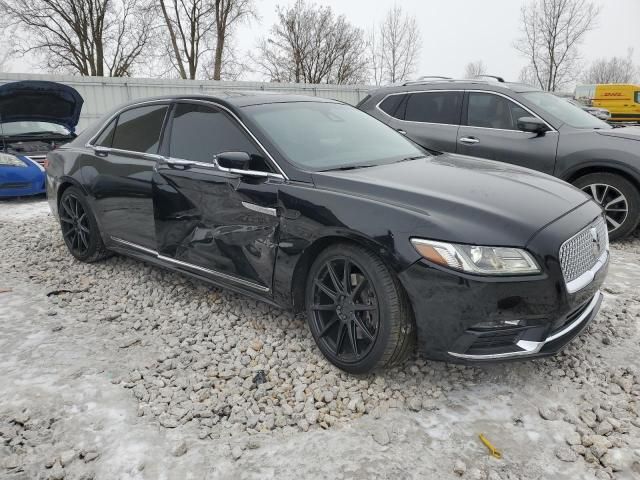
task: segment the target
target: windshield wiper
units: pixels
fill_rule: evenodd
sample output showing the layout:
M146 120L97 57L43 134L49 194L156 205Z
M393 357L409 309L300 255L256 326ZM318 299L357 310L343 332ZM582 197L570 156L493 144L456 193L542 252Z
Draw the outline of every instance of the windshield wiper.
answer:
M322 170L323 171L340 171L353 170L357 169L373 167L378 166L378 164L362 164L358 165L349 165L331 168L330 169Z

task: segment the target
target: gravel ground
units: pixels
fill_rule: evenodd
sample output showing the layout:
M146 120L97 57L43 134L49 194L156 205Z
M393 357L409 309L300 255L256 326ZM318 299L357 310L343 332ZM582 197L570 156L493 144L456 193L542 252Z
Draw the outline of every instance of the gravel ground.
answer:
M362 377L344 374L322 359L302 318L246 298L192 281L186 277L119 256L91 265L80 264L67 253L56 224L42 199L0 203L0 379L0 478L170 479L259 478L424 478L513 479L640 478L640 234L612 246L612 261L602 311L586 332L559 355L550 359L473 368L437 363L414 357L400 368ZM501 460L493 459L477 437L481 432L504 454Z

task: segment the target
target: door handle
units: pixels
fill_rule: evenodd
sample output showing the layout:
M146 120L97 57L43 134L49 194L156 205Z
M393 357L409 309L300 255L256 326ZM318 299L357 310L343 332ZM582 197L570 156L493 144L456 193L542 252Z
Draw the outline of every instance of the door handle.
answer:
M166 158L164 159L169 166L173 167L177 167L188 168L196 164L197 163L192 161L179 159L170 158Z
M403 135L407 135L407 132L405 130L401 129L397 129L397 132Z
M481 141L474 137L461 137L459 140L459 142L464 144L471 145L477 144Z

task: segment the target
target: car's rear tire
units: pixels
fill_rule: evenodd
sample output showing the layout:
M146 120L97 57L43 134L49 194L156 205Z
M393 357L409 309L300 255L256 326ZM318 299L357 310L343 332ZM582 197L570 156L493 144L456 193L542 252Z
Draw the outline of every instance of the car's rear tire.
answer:
M578 178L572 184L586 193L602 206L605 211L610 240L623 238L635 230L640 220L640 193L635 185L625 178L617 174L606 172L588 174Z
M338 368L351 373L360 374L402 362L413 349L415 336L414 320L411 307L405 291L396 277L377 256L365 249L351 244L334 244L320 253L309 270L306 285L306 298L307 320L314 339L325 357Z
M106 248L102 240L97 222L88 202L80 189L72 186L64 190L60 198L58 209L58 214L64 241L70 253L78 260L89 263L108 257L110 253Z

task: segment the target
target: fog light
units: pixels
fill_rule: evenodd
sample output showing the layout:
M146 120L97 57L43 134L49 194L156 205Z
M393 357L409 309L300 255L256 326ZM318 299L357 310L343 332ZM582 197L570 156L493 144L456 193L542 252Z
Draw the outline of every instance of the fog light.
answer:
M473 325L471 329L486 330L525 326L527 321L522 320L496 320L498 321L481 322Z

